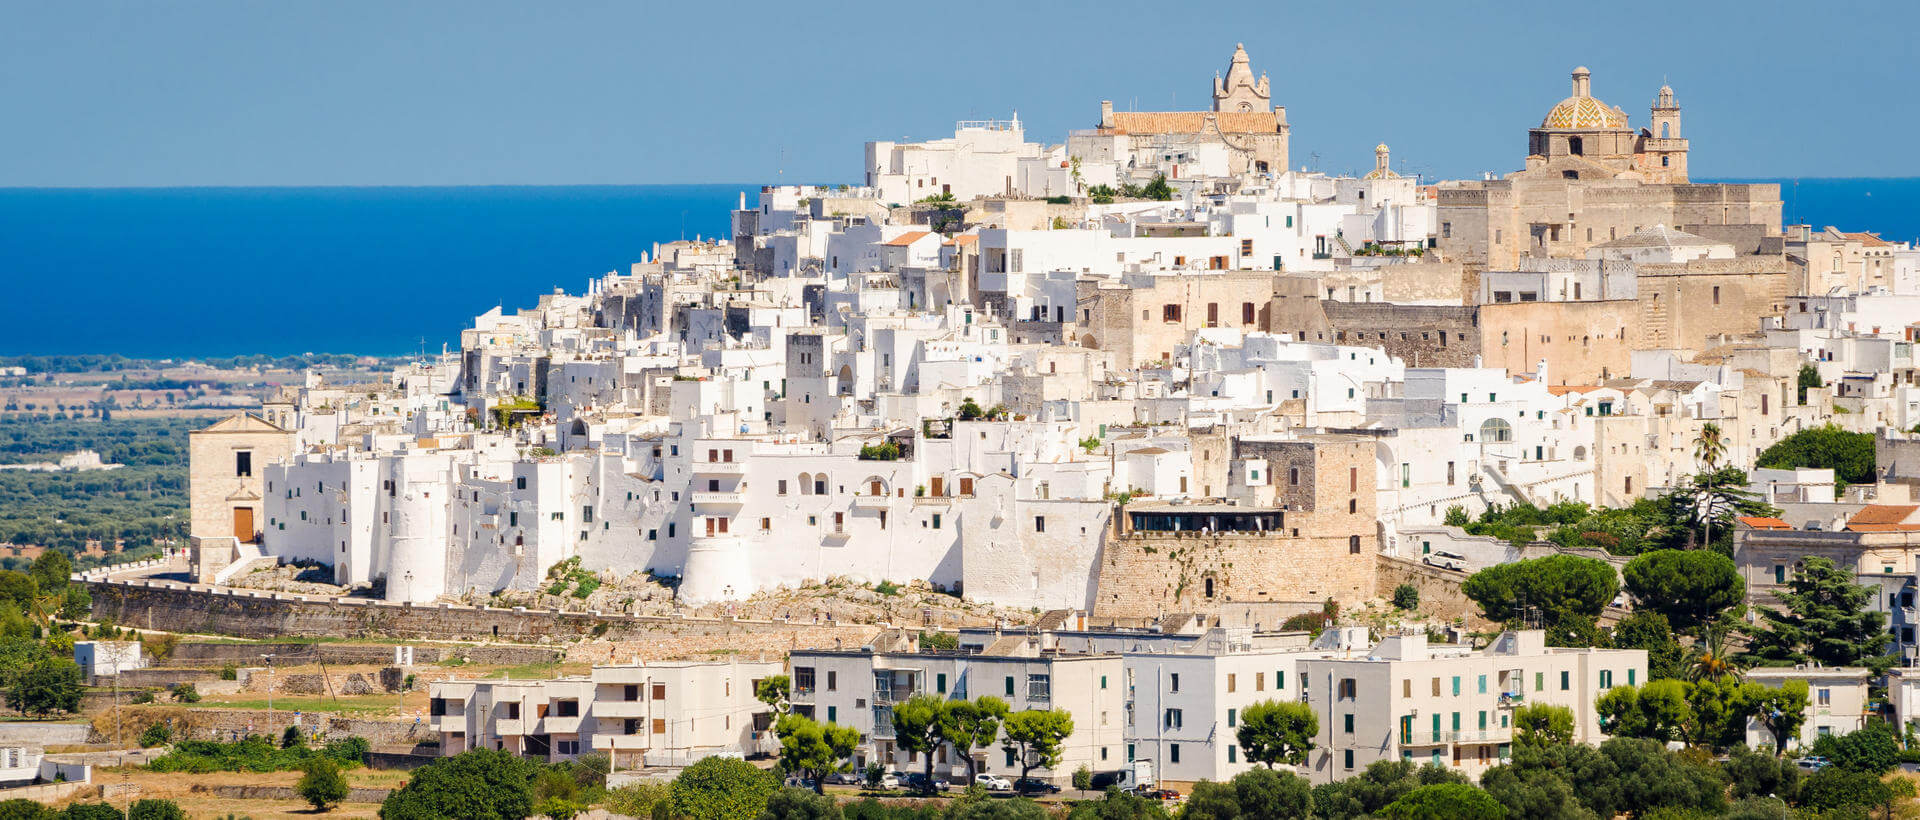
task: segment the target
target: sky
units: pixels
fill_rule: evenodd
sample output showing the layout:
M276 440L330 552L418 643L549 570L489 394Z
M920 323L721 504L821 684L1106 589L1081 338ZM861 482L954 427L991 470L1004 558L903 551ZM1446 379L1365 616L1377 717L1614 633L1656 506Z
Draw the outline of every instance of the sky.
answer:
M1615 2L1560 16L1561 3L1386 2L966 2L462 2L257 0L178 3L0 0L0 187L591 184L726 182L859 182L865 140L950 137L955 120L1020 115L1030 140L1054 143L1096 122L1101 99L1123 110L1201 110L1236 44L1243 42L1291 121L1293 164L1335 173L1370 169L1375 143L1392 145L1396 168L1435 179L1510 171L1522 165L1527 131L1567 92L1573 66L1591 68L1594 96L1625 109L1637 128L1663 80L1676 88L1695 178L1920 176L1920 154L1904 147L1920 120L1911 99L1920 3Z

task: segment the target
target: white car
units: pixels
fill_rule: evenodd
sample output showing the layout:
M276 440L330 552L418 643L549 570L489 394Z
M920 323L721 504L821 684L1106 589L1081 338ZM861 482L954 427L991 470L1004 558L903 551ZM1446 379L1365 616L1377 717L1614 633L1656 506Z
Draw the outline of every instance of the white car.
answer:
M977 775L975 782L989 791L1002 792L1009 792L1014 789L1011 781L993 774L982 773Z
M901 782L900 774L893 772L887 772L882 775L878 782L879 789L892 790L900 788Z

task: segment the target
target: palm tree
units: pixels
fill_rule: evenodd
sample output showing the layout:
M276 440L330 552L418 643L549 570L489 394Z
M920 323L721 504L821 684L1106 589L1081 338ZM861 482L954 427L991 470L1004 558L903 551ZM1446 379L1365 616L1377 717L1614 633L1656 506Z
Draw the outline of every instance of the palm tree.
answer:
M1725 676L1742 677L1742 670L1734 661L1733 651L1728 641L1729 627L1722 619L1706 625L1702 638L1689 648L1686 660L1689 679L1694 681L1715 680Z
M1710 422L1703 425L1694 443L1694 455L1703 465L1703 472L1713 472L1725 456L1727 447L1722 432L1716 423Z

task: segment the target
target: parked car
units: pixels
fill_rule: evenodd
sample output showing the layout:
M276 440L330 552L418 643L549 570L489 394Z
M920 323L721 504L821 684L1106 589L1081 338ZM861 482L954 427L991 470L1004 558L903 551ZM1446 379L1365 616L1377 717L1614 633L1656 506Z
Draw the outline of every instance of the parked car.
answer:
M1028 778L1016 779L1013 784L1015 791L1025 794L1038 793L1057 793L1061 792L1061 787L1052 783L1036 778Z
M1831 765L1831 761L1827 758L1823 756L1806 756L1796 761L1800 768L1812 771L1818 771Z
M844 785L857 786L863 784L863 778L861 774L853 772L840 772L829 775L826 779L826 783L830 785Z
M1152 800L1167 801L1178 801L1184 799L1182 794L1174 790L1158 788L1150 788L1142 790L1139 794L1143 797Z
M1464 556L1449 552L1436 550L1430 554L1423 556L1423 562L1429 565L1445 569L1464 571L1467 563Z
M927 776L922 772L906 773L901 779L901 784L906 788L917 791L927 791ZM931 780L933 790L944 792L950 790L951 784L943 779L936 777Z
M902 782L902 776L896 772L885 772L880 777L876 785L878 789L889 790L901 788Z
M803 777L799 775L789 775L782 784L787 787L811 790L815 789L815 782L811 779Z
M976 776L975 782L989 791L1002 792L1008 792L1013 790L1012 782L1000 776L986 773L981 773Z

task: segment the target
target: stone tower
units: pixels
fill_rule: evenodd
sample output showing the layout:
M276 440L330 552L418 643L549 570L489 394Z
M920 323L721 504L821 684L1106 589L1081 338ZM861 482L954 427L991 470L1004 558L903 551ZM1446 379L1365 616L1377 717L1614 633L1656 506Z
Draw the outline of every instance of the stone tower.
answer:
M1671 87L1664 84L1659 90L1650 110L1650 126L1642 140L1641 152L1644 157L1644 171L1651 180L1662 182L1683 183L1688 181L1688 141L1682 137L1680 110Z
M1242 44L1237 44L1224 79L1217 75L1214 84L1212 110L1216 112L1268 112L1272 111L1269 81L1266 75L1262 74L1256 80L1250 66L1249 58Z

